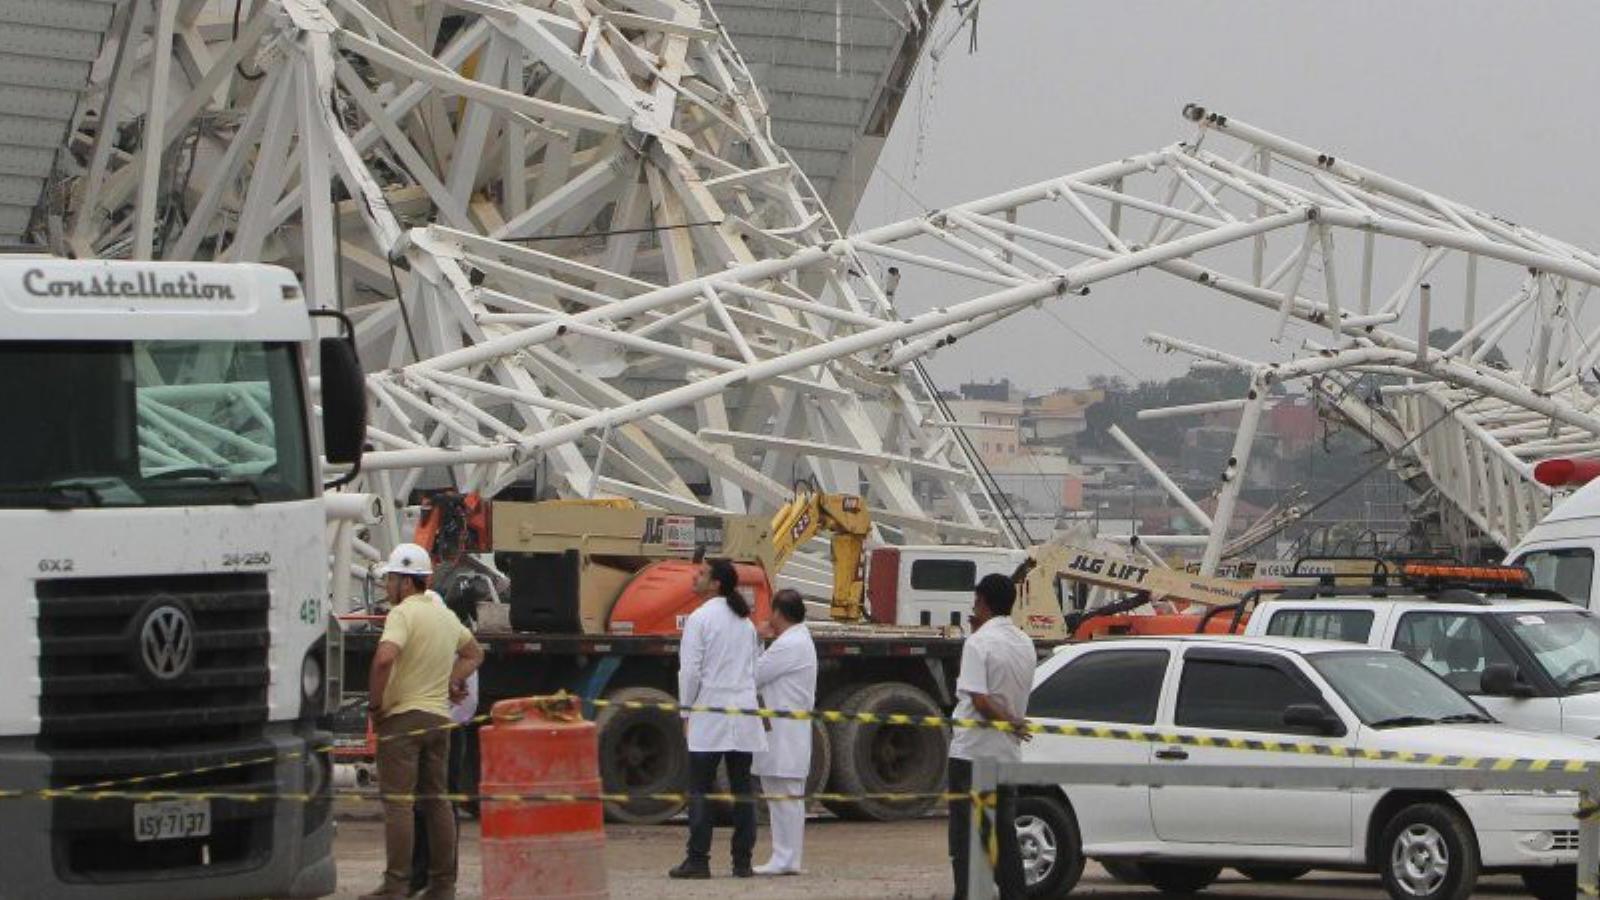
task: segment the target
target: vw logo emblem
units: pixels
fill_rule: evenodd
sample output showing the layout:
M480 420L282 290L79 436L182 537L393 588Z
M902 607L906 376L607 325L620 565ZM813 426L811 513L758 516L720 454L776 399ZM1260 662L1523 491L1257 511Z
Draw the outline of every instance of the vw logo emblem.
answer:
M139 652L144 665L150 675L161 681L171 681L187 673L193 665L195 653L193 620L187 611L176 605L162 605L152 610L145 618L139 634Z

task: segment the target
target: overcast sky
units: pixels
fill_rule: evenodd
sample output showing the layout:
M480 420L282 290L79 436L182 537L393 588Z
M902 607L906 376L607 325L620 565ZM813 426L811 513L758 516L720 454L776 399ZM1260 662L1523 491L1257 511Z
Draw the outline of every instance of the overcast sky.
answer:
M959 37L936 71L925 57L855 221L858 229L919 214L919 205L882 174L887 171L935 208L1185 140L1195 131L1178 113L1191 101L1575 243L1600 247L1600 5L1593 2L1486 2L1479 0L1280 2L1133 0L984 0L975 55ZM1157 354L1141 342L1146 331L1158 329L1245 352L1264 347L1270 317L1215 315L1225 301L1197 316L1194 290L1154 274L1099 286L1091 297L1060 302L1055 312L1125 366L1118 368L1048 316L1026 312L942 351L930 364L941 384L1006 377L1033 389L1081 384L1093 373L1166 377L1183 371L1185 360ZM903 313L919 313L942 302L930 291L899 298ZM1461 313L1440 310L1434 321L1455 326Z

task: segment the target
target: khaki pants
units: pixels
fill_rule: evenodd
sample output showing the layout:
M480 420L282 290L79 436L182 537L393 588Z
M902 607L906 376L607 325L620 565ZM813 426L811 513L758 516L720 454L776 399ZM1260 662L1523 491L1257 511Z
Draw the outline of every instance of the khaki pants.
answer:
M377 728L379 742L377 753L379 783L384 799L386 859L383 890L403 897L407 894L414 840L413 803L407 795L438 796L447 793L447 760L449 743L448 718L420 711L409 711L381 719ZM428 866L429 888L453 888L457 874L455 818L450 801L443 799L419 800L426 823L430 858ZM421 734L409 733L421 729L430 729Z

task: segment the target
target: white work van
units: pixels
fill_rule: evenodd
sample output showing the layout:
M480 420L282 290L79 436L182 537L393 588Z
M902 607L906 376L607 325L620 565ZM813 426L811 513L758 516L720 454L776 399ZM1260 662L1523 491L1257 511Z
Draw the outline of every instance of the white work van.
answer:
M163 799L26 797L0 803L0 864L7 896L67 898L322 896L335 889L328 733L318 723L338 701L328 673L339 662L330 629L322 460L357 463L365 428L364 384L351 340L335 336L317 342L306 300L289 271L260 265L83 261L15 256L0 261L0 400L14 424L0 444L0 540L7 549L0 577L10 601L0 606L6 691L0 694L0 781L7 789L67 791L87 783L178 794ZM243 802L203 794L310 794L312 801ZM320 355L321 430L313 426L311 354Z
M1558 592L1577 605L1592 608L1600 594L1596 584L1596 556L1600 551L1600 480L1590 482L1556 505L1507 555L1506 563L1524 566L1532 572L1537 586Z

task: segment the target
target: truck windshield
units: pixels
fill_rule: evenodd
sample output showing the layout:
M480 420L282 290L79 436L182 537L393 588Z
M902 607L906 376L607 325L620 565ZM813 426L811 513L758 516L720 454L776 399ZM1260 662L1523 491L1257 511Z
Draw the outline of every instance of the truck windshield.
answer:
M1444 723L1486 722L1493 720L1475 704L1433 673L1401 654L1384 652L1337 652L1310 654L1309 660L1364 723L1375 728L1398 727Z
M1600 691L1600 621L1584 611L1511 612L1499 614L1501 621L1564 693L1584 693Z
M310 498L312 486L297 346L292 343L239 341L0 341L0 402L14 423L0 446L0 508L58 508L82 506L175 506L253 503Z

